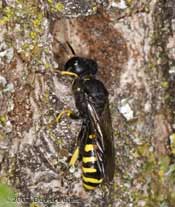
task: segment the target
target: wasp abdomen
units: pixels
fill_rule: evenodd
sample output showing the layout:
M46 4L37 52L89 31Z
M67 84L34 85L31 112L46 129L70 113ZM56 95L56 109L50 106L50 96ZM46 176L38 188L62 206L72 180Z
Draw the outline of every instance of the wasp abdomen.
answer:
M83 152L82 165L82 169L83 173L82 177L83 181L83 185L86 190L92 190L101 183L102 183L103 179L100 173L97 163L97 158L95 153L95 149L96 147L94 143L93 145L92 139L89 138L87 142L87 144L85 144Z

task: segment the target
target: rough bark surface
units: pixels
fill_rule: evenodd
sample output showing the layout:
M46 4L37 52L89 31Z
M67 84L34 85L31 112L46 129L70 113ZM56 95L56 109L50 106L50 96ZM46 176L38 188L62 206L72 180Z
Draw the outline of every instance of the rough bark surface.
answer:
M175 198L174 188L175 166L175 123L174 119L175 101L174 89L175 85L175 13L173 0L147 0L90 1L62 0L34 1L11 0L0 2L0 179L1 183L6 183L14 187L18 195L19 206L81 206L145 207L158 206L165 207L174 206ZM87 192L82 188L81 177L81 162L78 162L75 169L69 169L68 163L76 143L76 137L80 129L81 121L73 121L65 117L58 123L54 120L63 109L75 109L71 88L71 80L60 76L58 72L62 70L64 63L73 56L66 42L70 43L78 55L92 58L96 60L99 66L98 78L104 82L110 94L110 105L114 132L116 155L116 165L114 183L102 185L93 192Z

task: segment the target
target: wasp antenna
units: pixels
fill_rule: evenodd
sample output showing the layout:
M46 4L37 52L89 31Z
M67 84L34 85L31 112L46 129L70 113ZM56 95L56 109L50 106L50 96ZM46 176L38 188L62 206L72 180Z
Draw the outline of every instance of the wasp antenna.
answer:
M66 42L71 51L73 55L77 55L76 54L73 48L68 41Z

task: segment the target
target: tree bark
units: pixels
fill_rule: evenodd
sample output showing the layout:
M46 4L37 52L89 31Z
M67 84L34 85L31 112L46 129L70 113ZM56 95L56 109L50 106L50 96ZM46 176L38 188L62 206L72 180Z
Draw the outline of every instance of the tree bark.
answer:
M174 94L175 78L175 51L175 13L173 0L125 1L75 1L71 0L53 1L11 1L0 2L0 108L0 175L1 182L9 184L15 188L18 193L18 197L25 199L21 202L21 206L60 206L60 202L64 202L69 206L113 206L117 207L134 206L173 206L175 201L174 190L174 168L175 136L174 132L175 124L174 120L175 98ZM82 188L81 173L81 162L77 162L76 169L69 169L68 163L76 143L76 137L80 129L81 121L74 121L64 117L61 122L57 123L56 118L63 109L72 109L76 111L71 90L71 81L62 77L59 73L63 69L64 63L73 55L67 43L71 45L77 55L95 59L99 66L97 78L103 81L109 92L110 106L112 117L116 155L116 165L114 182L103 185L93 192L87 192Z

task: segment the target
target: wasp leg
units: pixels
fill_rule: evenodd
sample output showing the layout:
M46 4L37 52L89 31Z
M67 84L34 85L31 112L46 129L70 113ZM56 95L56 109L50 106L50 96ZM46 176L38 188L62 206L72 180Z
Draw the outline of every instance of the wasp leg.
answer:
M72 112L71 110L63 110L56 118L56 120L55 120L57 123L61 121L61 119L65 113L68 117L69 117Z
M70 166L74 166L75 162L82 157L82 152L85 144L86 136L86 126L87 125L83 124L80 132L79 133L77 140L77 146L73 154L69 163Z
M79 114L77 113L75 113L71 110L63 110L56 118L56 120L55 120L57 123L61 121L61 119L63 116L65 114L72 119L79 119Z
M69 117L73 116L70 114L74 114L73 111L66 109L68 110L63 110L55 119L51 121L48 125L50 127L56 123L61 122L61 119L64 115L65 114Z
M76 161L77 161L77 160L79 156L79 147L77 147L74 152L69 163L70 166L74 166Z

